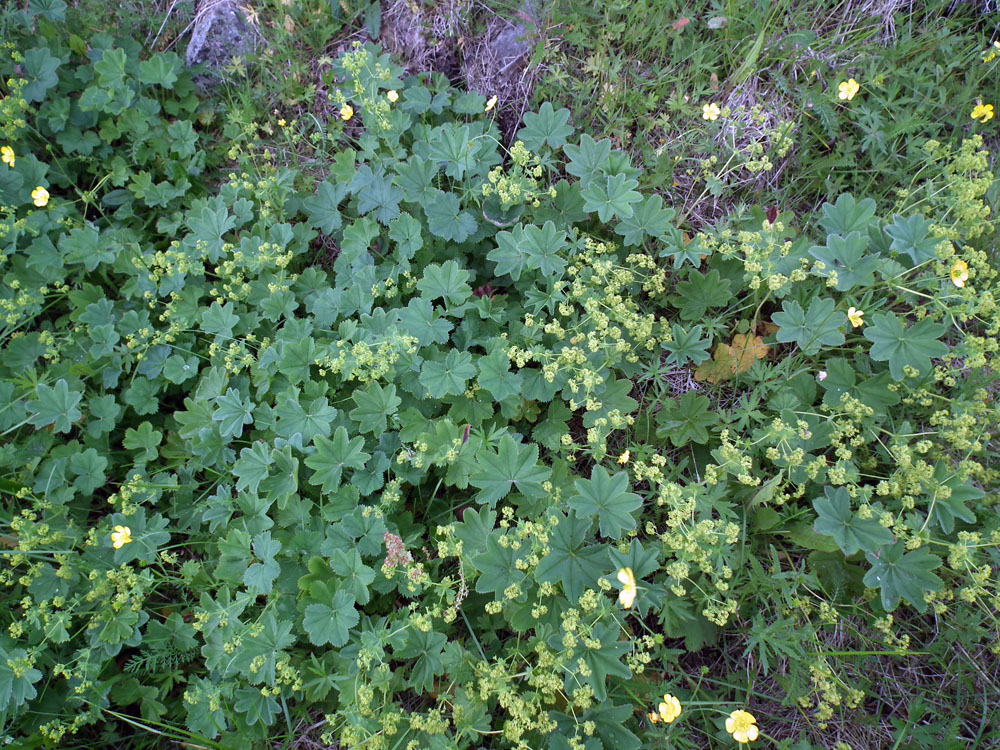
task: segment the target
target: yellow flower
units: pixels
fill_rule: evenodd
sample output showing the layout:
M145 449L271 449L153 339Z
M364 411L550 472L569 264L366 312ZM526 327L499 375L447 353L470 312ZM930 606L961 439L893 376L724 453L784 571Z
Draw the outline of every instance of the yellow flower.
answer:
M647 714L649 721L653 724L658 723L659 719L658 713L651 712Z
M390 103L395 103L398 99L399 96L396 90L389 90L386 95L387 98Z
M0 147L0 160L12 168L15 164L15 154L13 150L10 146Z
M759 734L756 724L756 718L751 714L743 710L737 710L732 712L725 722L726 731L731 734L738 743L744 744L756 740Z
M659 717L666 723L670 723L677 719L681 713L681 704L677 698L669 694L663 695L663 702L659 703L658 708Z
M354 110L352 106L348 104L344 104L340 110L340 117L343 121L347 121L351 119L354 114Z
M630 452L627 448L618 458L618 463L621 465L626 465L630 458Z
M847 316L852 326L856 328L860 327L864 324L863 317L865 313L861 310L859 310L852 306L847 312Z
M495 106L497 104L498 98L495 94L487 101L485 107L484 112L488 112L492 110Z
M631 568L626 567L621 569L617 573L617 579L624 586L618 598L620 604L627 609L631 608L634 602L637 592L636 581L633 572Z
M968 266L966 262L960 259L955 261L950 270L950 277L953 284L959 288L963 288L969 277Z
M976 106L972 109L971 118L980 122L984 123L993 118L994 114L994 107L990 104L983 104L979 99Z
M851 101L860 89L860 86L856 80L851 77L847 82L841 82L838 86L838 97L842 100Z
M286 120L282 118L277 121L278 126L281 127L285 127L286 125Z
M126 526L116 525L111 535L112 545L116 550L121 548L132 541L130 528Z
M703 111L702 116L704 120L711 121L717 120L721 114L721 107L715 102L703 105Z
M1000 51L1000 41L993 41L993 49L989 49L987 55L983 58L983 62L986 63L990 62L997 57L998 51Z
M31 193L31 197L35 206L38 207L43 207L48 204L49 196L48 190L41 186L37 186Z

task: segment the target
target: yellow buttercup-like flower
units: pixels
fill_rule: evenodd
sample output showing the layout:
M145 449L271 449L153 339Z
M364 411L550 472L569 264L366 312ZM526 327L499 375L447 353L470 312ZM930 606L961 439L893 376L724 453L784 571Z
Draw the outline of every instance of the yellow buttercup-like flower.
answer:
M498 97L494 95L487 101L483 112L489 112L494 108L498 101Z
M864 324L863 317L865 313L861 310L859 310L852 306L847 312L847 316L852 326L856 328L860 327Z
M841 82L838 86L838 97L842 100L849 101L853 99L855 95L859 92L860 86L856 80L851 77L847 82Z
M48 192L43 186L37 186L31 193L31 197L35 206L38 207L44 207L48 202L50 197Z
M8 165L8 167L14 167L15 163L15 153L11 146L4 146L0 148L0 159L4 163Z
M663 695L663 702L659 703L658 708L658 715L660 719L666 723L670 723L677 719L681 713L681 704L677 698L669 694Z
M340 110L340 117L343 121L347 121L351 119L354 114L354 110L352 106L348 104L344 104Z
M630 450L626 449L618 458L618 463L621 465L625 465L629 462L630 458Z
M130 528L126 526L116 525L111 535L112 546L115 550L120 549L127 544L132 542L131 532Z
M966 282L969 278L968 265L964 260L957 259L952 266L950 270L950 278L953 284L959 288L963 288Z
M394 103L398 100L399 96L397 90L389 90L386 95L386 97L390 103Z
M993 118L994 114L994 107L990 104L984 104L979 100L971 113L971 118L980 122L984 123Z
M618 598L620 604L627 609L631 608L637 595L637 589L635 577L631 568L628 567L620 569L617 573L617 579L624 586Z
M743 710L737 710L732 712L725 722L726 731L731 734L738 743L745 744L753 741L758 738L759 733L756 723L756 718L751 714Z
M702 116L704 120L711 121L717 120L721 114L721 107L715 102L703 105L703 111Z

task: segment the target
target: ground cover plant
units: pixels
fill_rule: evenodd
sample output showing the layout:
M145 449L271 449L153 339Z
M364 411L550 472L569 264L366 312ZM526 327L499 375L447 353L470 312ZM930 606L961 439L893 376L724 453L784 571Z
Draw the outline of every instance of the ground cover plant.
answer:
M216 88L201 88L174 48L181 22L161 7L157 35L102 32L108 8L34 0L0 14L0 468L3 616L0 644L0 706L5 744L16 747L673 748L735 747L995 747L1000 529L997 511L997 292L993 113L997 49L971 16L888 16L914 33L886 46L884 74L859 55L851 67L802 68L802 48L840 56L871 40L871 28L781 41L789 9L692 9L649 3L668 19L667 36L617 28L625 7L598 5L599 45L645 76L655 47L686 76L700 64L708 75L661 106L611 87L590 121L574 105L587 79L548 56L570 54L588 19L569 15L559 44L552 27L534 28L539 101L510 126L500 92L463 90L441 72L413 73L378 44L381 7L277 2L246 10L280 44L232 65ZM785 78L781 92L802 107L765 109L739 99ZM616 68L605 54L587 64L602 77ZM676 125L688 135L635 147ZM929 84L934 59L952 83Z

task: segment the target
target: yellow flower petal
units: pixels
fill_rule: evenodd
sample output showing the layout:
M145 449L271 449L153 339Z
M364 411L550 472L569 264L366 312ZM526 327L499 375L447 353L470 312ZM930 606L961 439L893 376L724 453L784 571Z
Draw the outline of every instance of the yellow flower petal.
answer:
M389 90L386 95L387 98L390 103L395 103L398 99L399 96L397 90Z
M8 167L14 167L16 159L14 150L9 146L0 147L0 159L4 163L8 165Z
M964 261L959 259L954 262L949 273L952 283L959 288L963 288L969 277L968 268L968 264Z
M489 112L494 108L498 101L498 97L494 95L487 102L485 106L484 112Z
M838 97L842 100L849 101L853 99L860 89L860 86L855 79L852 78L847 81L841 82L838 86Z
M726 731L731 734L736 741L743 744L756 740L759 735L758 729L756 726L756 718L751 714L743 710L737 710L732 712L725 722Z
M666 723L670 723L677 719L681 713L681 706L679 701L676 697L666 693L663 697L665 699L658 706L659 717Z
M619 593L618 602L626 609L631 608L637 595L636 581L633 572L631 568L626 567L621 569L617 573L617 579L623 586L623 590Z
M627 448L618 458L618 463L621 465L625 465L629 462L630 458L630 452Z
M348 104L344 104L340 110L340 117L343 121L347 121L351 119L354 114L354 110L352 106Z
M43 186L37 186L31 193L31 197L35 206L38 207L44 207L48 203L50 195L48 191Z
M864 323L863 319L864 311L859 310L852 306L847 312L847 316L852 326L856 328L861 327Z
M110 536L111 536L112 545L115 550L120 549L127 544L132 542L131 533L130 528L126 526L116 525Z
M714 121L718 119L721 114L721 107L715 102L703 105L703 109L702 118L708 121Z

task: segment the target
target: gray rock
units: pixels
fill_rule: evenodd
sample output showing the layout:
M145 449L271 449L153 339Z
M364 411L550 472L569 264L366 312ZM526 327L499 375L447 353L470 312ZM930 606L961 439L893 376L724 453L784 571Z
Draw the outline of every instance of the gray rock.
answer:
M233 0L201 0L198 5L191 37L185 57L188 66L203 64L214 70L222 69L231 63L234 57L240 57L253 51L256 45L257 34L245 18L238 4Z

